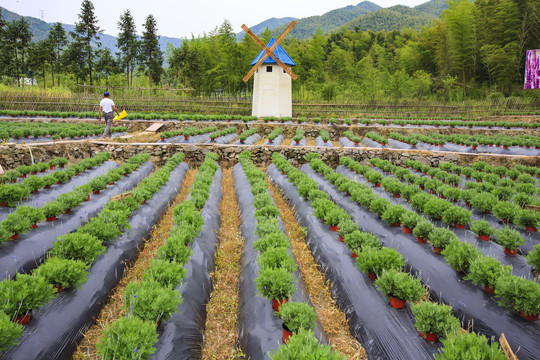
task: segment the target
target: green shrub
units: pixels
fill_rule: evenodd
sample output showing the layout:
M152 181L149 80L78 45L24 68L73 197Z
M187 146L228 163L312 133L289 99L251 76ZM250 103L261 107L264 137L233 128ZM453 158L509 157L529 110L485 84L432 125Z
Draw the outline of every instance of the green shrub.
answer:
M157 256L158 259L175 262L179 264L185 264L191 258L192 254L192 249L186 245L186 238L181 236L170 236L165 244L158 249Z
M389 206L392 205L389 201L383 198L380 198L373 200L370 205L370 211L375 213L381 217Z
M481 251L477 249L474 245L468 243L464 243L455 238L454 237L441 253L445 258L446 262L456 271L468 272L470 265L474 260L482 255Z
M429 239L433 246L437 248L444 249L449 245L452 239L457 239L456 235L450 230L446 228L434 228L429 235Z
M443 347L442 351L443 352L435 355L436 360L452 360L461 359L490 360L505 360L507 359L503 352L499 348L498 342L493 341L490 346L487 339L484 335L479 335L473 332L470 333L456 332L449 334L447 338L442 340Z
M532 210L521 210L517 215L515 219L515 223L520 226L525 227L532 227L536 229L540 226L540 214Z
M311 360L315 359L326 360L344 360L345 358L338 353L332 352L331 346L321 345L311 331L301 331L288 339L288 343L279 347L279 348L269 355L271 360Z
M41 176L31 176L30 177L24 180L23 183L26 186L33 192L43 187L44 182Z
M91 235L77 232L59 236L52 249L49 254L55 257L59 257L64 259L79 260L84 262L89 265L94 263L98 256L105 252L105 248L99 239Z
M277 268L279 269L265 269L260 271L258 276L255 280L258 293L270 300L274 299L279 300L291 297L296 290L296 287L293 276L290 272L285 269Z
M433 231L434 227L432 223L428 221L420 221L413 230L413 235L417 237L425 239L429 239L429 234Z
M6 218L0 223L3 228L7 231L13 234L22 234L28 231L28 229L32 226L33 222L29 218L22 216L17 211L6 216Z
M496 231L488 224L490 223L484 220L477 220L472 222L469 229L477 235L491 235Z
M140 282L132 282L128 284L124 294L124 307L131 314L140 317L141 319L156 322L163 320L168 320L176 311L178 306L182 303L182 299L180 293L174 289L163 287L158 282L150 281L144 281Z
M423 213L425 204L432 199L432 196L426 193L421 192L411 197L411 206L415 209Z
M507 276L512 274L512 266L504 266L497 260L490 257L482 256L473 260L470 265L469 270L470 274L465 277L466 280L472 280L474 284L487 285L492 289L501 276Z
M51 284L47 282L44 278L25 274L18 274L16 280L3 279L0 283L0 311L3 311L12 319L26 314L32 310L37 309L52 299L56 292Z
M367 274L380 275L383 271L392 269L399 270L406 264L401 254L395 250L387 247L377 248L365 247L362 252L359 253L356 261L356 265L359 270Z
M515 218L521 210L519 206L517 204L510 202L505 201L501 201L494 206L492 210L493 210L494 215L502 219L505 219L510 221L514 221Z
M186 270L183 264L178 263L160 259L154 259L149 269L144 273L143 278L144 282L152 282L159 283L163 287L173 288L177 287L180 283L186 276Z
M435 198L433 198L426 203L425 202L423 209L423 213L429 216L434 219L440 219L445 211L452 206L450 203L444 200Z
M426 290L419 279L415 278L409 274L392 269L393 270L384 270L375 282L375 285L387 296L391 296L397 299L404 300L412 302L416 302L422 298L426 294Z
M148 359L155 351L154 345L158 340L155 323L149 321L145 321L135 316L123 317L117 320L103 330L102 335L96 346L100 359L107 360L130 359Z
M349 249L354 250L362 250L368 247L376 248L380 248L381 244L375 235L357 230L349 233L344 236L344 241Z
M45 217L49 218L62 214L64 211L62 204L57 201L51 201L40 208L45 216Z
M381 217L382 220L388 225L395 224L399 224L401 217L406 211L406 209L399 205L389 205L384 212Z
M253 245L256 250L260 252L264 252L268 250L268 249L282 247L289 248L290 244L288 239L284 233L280 231L276 231L259 238Z
M283 322L291 332L296 333L301 330L311 330L314 326L316 317L315 312L312 307L307 304L300 302L291 302L293 301L282 304L279 309L278 315L283 321Z
M48 282L54 286L59 286L65 289L72 288L78 288L87 281L87 271L88 266L82 261L78 260L64 259L56 257L51 257L33 271L34 275L43 277Z
M411 310L416 320L414 325L417 330L425 335L427 333L437 334L439 337L443 338L452 333L460 329L460 321L452 314L452 307L447 305L435 303L429 301L425 301L411 306Z
M294 260L286 247L281 247L275 248L267 249L264 253L259 256L258 263L260 269L269 269L282 268L292 272L297 270L297 266Z
M494 206L497 204L498 200L496 196L490 193L479 193L473 197L471 201L471 205L477 210L483 212L491 212Z
M512 229L507 226L503 228L495 231L495 235L498 243L502 246L507 249L513 250L518 248L525 243L525 239L521 237L520 233L517 231Z
M17 339L22 335L22 326L16 323L11 321L8 315L1 311L0 312L0 353L5 350L12 346L14 346L18 343Z
M103 242L111 241L121 235L121 231L118 229L117 225L111 222L107 222L101 219L97 218L92 218L89 222L78 229L78 232L91 235L97 238Z
M540 271L540 244L534 245L534 249L529 252L527 256L527 263L537 271Z
M447 224L467 224L471 222L472 211L467 210L462 208L458 206L452 206L444 211L442 221Z
M502 300L498 303L510 309L519 311L528 316L540 314L540 286L536 281L514 276L502 276L497 280L495 287L495 293Z

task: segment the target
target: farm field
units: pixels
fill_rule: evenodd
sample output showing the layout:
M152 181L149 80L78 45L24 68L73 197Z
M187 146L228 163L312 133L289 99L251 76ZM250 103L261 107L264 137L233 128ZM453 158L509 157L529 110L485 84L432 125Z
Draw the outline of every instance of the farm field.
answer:
M132 113L132 119L115 122L113 140L100 139L104 126L95 120L95 113L0 112L0 163L4 171L0 178L0 359L301 359L300 353L323 359L466 359L473 355L505 360L506 343L520 360L540 359L540 151L539 122L528 116L500 120L319 118L256 118L247 116ZM145 130L155 122L163 126L155 132Z

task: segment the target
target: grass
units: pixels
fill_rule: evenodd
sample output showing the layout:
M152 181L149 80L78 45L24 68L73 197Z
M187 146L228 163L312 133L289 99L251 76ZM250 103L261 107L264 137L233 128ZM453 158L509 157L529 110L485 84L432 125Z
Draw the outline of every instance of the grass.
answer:
M119 318L125 316L125 312L122 308L124 303L123 298L123 292L128 283L141 280L144 273L150 266L153 259L155 258L158 248L164 244L174 223L173 209L187 198L197 172L195 169L190 169L186 174L183 184L179 193L170 205L163 216L161 221L154 227L144 248L140 253L135 263L130 267L126 271L118 286L114 289L108 302L102 310L94 325L92 325L84 335L84 339L82 340L72 358L78 360L99 359L95 346L101 336L102 329Z
M202 359L232 359L243 358L241 352L236 348L238 311L238 285L240 273L240 263L243 245L245 241L240 232L240 223L239 210L234 189L232 173L232 169L223 169L223 198L220 205L221 221L218 237L219 244L216 255L216 267L211 275L213 287L210 300L207 306L207 315Z
M344 313L339 308L331 295L330 284L325 280L324 272L318 266L309 248L304 241L305 237L305 229L300 226L297 222L293 211L282 195L270 181L267 181L271 193L276 205L280 211L281 217L292 245L292 250L296 258L301 273L305 282L307 292L315 310L318 318L325 332L328 336L333 349L338 351L350 359L368 359L367 355L358 341L351 335L348 323Z

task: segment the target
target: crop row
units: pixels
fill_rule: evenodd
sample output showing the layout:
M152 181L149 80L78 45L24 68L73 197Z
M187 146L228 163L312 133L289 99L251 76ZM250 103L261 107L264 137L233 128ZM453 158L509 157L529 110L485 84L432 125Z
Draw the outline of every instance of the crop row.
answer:
M532 184L527 182L516 185L514 190L514 184L511 180L508 186L493 186L471 182L467 182L464 190L448 185L437 179L430 179L413 175L408 169L398 168L388 161L379 159L371 159L370 164L388 172L394 171L398 179L407 181L415 185L407 185L396 179L390 178L382 179L382 175L367 175L369 179L382 184L386 190L397 197L403 195L418 210L435 219L440 219L450 225L457 224L462 225L470 223L472 212L451 204L463 199L465 204L483 213L493 213L507 223L513 222L531 232L535 232L540 225L540 218L539 214L531 210L521 208L522 202L533 203L538 203L538 199L534 200L539 190ZM439 193L441 197L449 199L451 202L420 192L421 189L429 190L431 194ZM356 166L356 170L366 174L368 167ZM351 165L348 158L341 158L340 163L347 166ZM452 178L449 183L458 182L450 175L442 179ZM443 170L435 175L444 174ZM535 180L527 174L529 180Z
M315 324L315 312L308 304L298 301L289 301L290 297L298 290L294 280L293 272L297 270L297 266L289 251L290 243L288 238L279 225L280 211L275 205L269 192L265 174L258 169L251 161L251 152L245 151L238 158L250 186L253 197L253 202L255 222L255 235L259 238L252 245L259 252L258 261L258 274L255 280L257 292L272 302L274 309L283 322L283 342L290 344L277 350L270 357L274 359L293 358L297 344L311 342L315 339L311 332ZM314 342L308 350L304 344L304 351L309 351L314 356L329 351L324 347L318 344ZM341 359L339 355L333 354L328 357L334 359Z
M239 137L240 143L242 143L243 144L246 139L251 136L257 134L258 130L256 128L252 128L242 132Z
M392 249L383 247L374 235L360 231L356 225L340 207L327 198L327 194L320 191L318 185L302 173L292 168L282 156L275 154L274 159L274 164L288 175L290 180L295 184L300 195L309 199L315 215L337 230L346 244L353 249L353 256L357 256L357 266L363 272L378 271L378 273L371 273L371 277L376 279L375 284L381 290L390 297L391 305L399 308L405 306L405 300L417 301L424 295L425 290L418 280L410 275L401 271L404 261L400 254ZM415 325L422 337L433 341L439 336L449 338L444 340L442 344L455 350L459 348L462 352L467 345L460 345L455 343L466 343L477 351L489 353L493 350L497 358L503 358L495 343L491 348L484 336L478 336L473 333L465 335L459 331L459 321L452 315L451 307L428 302L421 302L411 306L416 319ZM319 161L316 155L312 154L307 158L313 163ZM438 359L450 358L450 350L446 358L445 353L437 355ZM338 179L339 177L331 176L330 170L326 175ZM341 216L335 216L341 212Z
M12 136L14 139L25 138L32 136L35 138L51 136L55 139L70 137L70 138L93 136L101 135L105 129L105 125L97 125L81 123L77 124L57 123L19 123L8 121L0 121L0 139L8 139ZM127 131L127 127L122 126L118 127L112 127L110 132L123 132Z
M236 133L237 129L236 127L229 127L231 128L226 128L218 131L212 132L209 136L211 140L212 141L217 138L223 136L225 136L231 134Z
M442 277L437 273L444 270L430 259L422 258L427 254L420 255L408 249L414 245L406 245L390 226L383 231L371 221L356 212L351 205L346 205L348 210L355 212L355 219L369 228L376 228L378 233L384 234L387 245L407 254L408 259L413 262L409 264L416 274L424 279L431 288L432 296L458 307L458 313L480 325L479 330L484 333L498 336L503 328L510 330L512 327L514 347L523 346L521 354L526 358L534 358L534 354L538 347L525 332L520 335L515 319L506 320L497 309L493 309L497 315L485 311L497 302L487 304L481 300L483 296L461 287L467 287L466 282L457 282L457 287L451 286L449 291L448 286L455 275L447 274ZM426 232L438 240L445 237L450 237L450 244L442 253L447 261L458 273L461 279L461 273L469 273L465 278L483 286L486 290L492 291L491 285L484 285L493 280L500 288L496 293L500 300L500 304L519 311L524 318L532 321L536 319L535 312L539 311L540 288L536 282L511 275L511 267L502 265L496 260L488 256L482 256L472 244L462 243L452 232L442 228L435 228L429 223ZM353 202L358 202L362 214L364 205L371 211L377 213L378 218L391 225L395 211L399 206L389 204L384 208L385 199L380 198L365 185L361 185L356 182L356 175L352 173L346 177L333 171L317 159L312 159L311 164L322 171L327 180L342 192L350 192ZM378 252L378 256L371 253L366 262L367 266L373 266L373 270L381 271L380 267L393 261L393 256ZM353 250L353 257L358 256L358 262L364 261L361 254L373 245L367 242L356 246L361 250ZM401 215L408 220L416 218L417 227L426 223L416 213L404 210ZM474 303L463 303L466 299L457 297L453 293L465 295ZM341 195L340 204L353 203ZM445 348L452 346L452 352L456 344L443 341ZM476 358L480 355L470 353L466 358ZM486 315L480 318L476 317L481 313ZM317 178L307 171L311 178ZM463 264L468 269L463 271ZM476 312L470 312L474 308Z
M41 162L30 165L21 165L14 169L13 170L5 171L3 175L0 176L0 184L11 183L16 183L18 178L24 179L29 175L35 175L39 172L43 173L47 170L54 170L56 166L63 168L68 162L67 158L61 157L57 157L47 162Z
M165 243L157 250L157 256L143 275L142 281L129 282L123 294L124 304L124 309L128 311L127 315L116 320L102 331L102 336L96 346L102 359L130 358L135 351L138 357L146 358L155 352L154 344L158 341L158 334L155 328L163 321L169 320L183 301L178 289L186 274L185 266L192 256L191 244L204 225L204 220L200 213L208 198L214 175L219 166L215 162L217 155L209 152L200 168L191 189L191 197L174 208L174 224Z
M90 221L73 233L59 236L45 262L35 269L31 275L23 274L18 274L16 280L5 279L0 284L0 310L13 320L17 319L18 324L24 324L30 321L32 311L41 307L57 296L56 294L70 288L78 289L87 279L87 271L105 249L104 245L118 237L129 228L128 219L131 213L147 200L151 198L168 179L171 172L184 158L184 154L178 154L170 158L166 165L146 179L142 181L129 197L122 202L110 202ZM0 348L11 345L20 334L20 326L16 330L4 338ZM132 161L138 163L146 161L148 154L140 154Z

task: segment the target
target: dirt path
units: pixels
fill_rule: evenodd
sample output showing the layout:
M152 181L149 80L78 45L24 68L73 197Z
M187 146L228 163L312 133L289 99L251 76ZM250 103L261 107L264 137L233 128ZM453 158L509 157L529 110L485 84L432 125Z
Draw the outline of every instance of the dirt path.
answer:
M124 276L117 287L114 289L109 301L102 310L94 325L84 334L84 338L78 346L77 351L73 354L73 359L99 359L95 346L101 335L102 329L113 322L117 319L124 316L125 312L122 308L124 303L123 298L123 293L125 288L129 282L142 280L143 273L150 267L152 261L156 256L157 249L164 244L174 223L173 209L187 198L196 175L197 169L190 169L186 174L185 178L179 193L166 211L161 221L154 229L135 263L126 271Z
M308 294L316 312L318 318L324 330L328 336L333 349L339 351L342 355L347 355L349 359L368 359L365 351L357 340L351 335L345 315L339 308L331 296L330 286L326 281L323 272L319 269L311 252L304 240L304 231L306 230L299 225L294 216L294 212L278 190L269 180L268 185L273 198L276 204L281 213L281 218L284 224L292 246L292 250L295 256L304 280Z
M216 255L216 268L211 275L213 287L210 300L207 306L207 315L202 359L233 359L242 358L241 351L236 349L238 312L238 285L240 273L240 262L244 240L240 231L240 223L239 210L235 194L232 173L232 168L223 169L223 198L220 205L221 221L218 237L219 244Z

